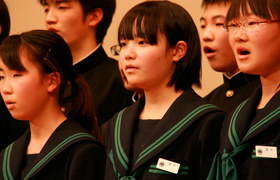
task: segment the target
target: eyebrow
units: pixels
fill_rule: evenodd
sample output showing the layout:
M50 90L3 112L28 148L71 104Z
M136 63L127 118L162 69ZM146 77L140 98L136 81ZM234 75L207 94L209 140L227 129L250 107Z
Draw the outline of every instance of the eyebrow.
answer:
M225 16L221 15L217 15L211 18L213 20L219 18L225 18ZM202 18L201 16L200 21L205 20L206 20L203 16Z
M72 0L54 0L56 5L58 5L62 3L67 3L71 1ZM45 3L42 5L49 5L49 2L48 4L46 0Z

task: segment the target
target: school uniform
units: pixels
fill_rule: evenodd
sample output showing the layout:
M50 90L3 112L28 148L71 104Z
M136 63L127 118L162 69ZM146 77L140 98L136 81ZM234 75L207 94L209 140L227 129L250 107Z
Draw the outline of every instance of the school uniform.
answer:
M132 104L131 95L132 97L133 92L127 91L123 85L123 81L120 74L117 61L107 56L101 44L94 52L87 57L81 61L74 65L74 69L85 79L91 89L93 101L94 102L95 114L97 118L99 126L107 121L114 116L113 115L121 110L126 107Z
M137 159L135 163L131 163L132 159L133 146L135 146L133 141L139 120L139 116L145 104L145 97L143 96L131 106L123 110L114 116L110 121L107 132L106 149L108 156L106 161L105 180L124 179L143 179L147 180L152 179L193 179L197 180L206 178L215 153L219 146L219 137L220 131L225 114L213 105L208 103L200 97L190 88L175 100L164 116L155 127L146 140L139 154L133 154ZM171 173L166 165L167 170L160 170L157 166L158 161L162 167L166 161L159 161L159 157L166 160L180 164L177 174Z
M2 150L17 139L25 133L25 132L28 128L26 121L22 121L16 120L12 117L6 106L4 101L3 100L1 94L0 97L0 151Z
M262 94L262 90L260 86L253 94L250 98L239 105L234 111L229 114L225 120L221 134L221 142L220 151L216 154L211 171L208 178L210 180L217 180L221 179L228 180L273 180L280 179L280 174L279 170L280 164L280 103L280 92L277 92L264 108L260 110L256 109L260 101ZM270 156L275 154L275 157Z
M223 79L224 83L218 87L208 94L205 98L206 100L220 108L227 113L231 111L242 102L250 97L257 87L258 88L260 85L260 80L258 75L253 75L245 74L241 72L239 72L232 77L228 77L224 75L223 74Z
M1 152L0 159L0 179L9 180L13 179L16 180L23 179L30 180L28 179L48 180L52 179L56 180L71 179L104 179L105 158L106 158L105 150L103 145L95 140L80 124L73 119L67 119L56 129L46 143L41 151L36 157L29 167L26 168L26 158L30 155L26 155L27 146L30 140L30 129L21 137ZM22 170L25 169L25 172Z

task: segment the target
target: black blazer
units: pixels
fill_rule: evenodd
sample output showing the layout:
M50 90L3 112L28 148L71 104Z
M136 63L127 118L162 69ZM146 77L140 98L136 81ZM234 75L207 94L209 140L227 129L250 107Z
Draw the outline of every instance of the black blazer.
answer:
M200 97L190 88L184 92L181 96L176 99L164 116L159 122L144 146L140 154L136 163L132 165L130 157L132 151L132 146L134 135L134 131L137 126L138 119L145 103L145 97L143 96L131 106L115 115L110 121L107 133L106 150L108 155L106 163L105 178L107 180L119 179L124 176L131 176L137 179L193 179L197 180L206 178L215 153L219 146L219 137L221 128L225 113L208 103ZM155 167L160 157L180 164L179 174L174 174L160 170ZM128 166L132 167L131 173L128 172Z
M21 137L1 152L0 157L0 169L1 167L0 179L8 180L12 179L16 180L23 179L29 179L48 180L52 179L59 180L68 179L66 180L89 179L104 179L105 158L106 158L105 150L103 145L95 140L79 123L72 119L67 119L57 128L46 143L41 151L35 159L33 167L25 177L21 177L22 170L26 156L26 151L30 137L30 129Z

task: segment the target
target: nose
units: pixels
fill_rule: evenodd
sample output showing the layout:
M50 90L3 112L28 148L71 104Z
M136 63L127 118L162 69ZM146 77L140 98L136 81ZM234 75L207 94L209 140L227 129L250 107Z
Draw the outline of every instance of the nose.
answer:
M1 80L0 85L0 87L1 93L6 95L14 93L13 92L13 91L12 87L10 83L4 80Z
M201 29L201 35L202 39L204 42L213 41L214 37L214 35L209 27L206 26L202 31Z
M134 60L136 57L135 51L135 47L133 43L128 42L125 48L122 48L122 49L124 52L124 56L126 60Z
M57 23L57 17L54 10L51 8L50 7L46 13L45 20L47 26L53 24Z
M241 28L242 26L238 28L237 28L234 34L234 38L236 42L244 42L248 40L248 36L246 34L244 30L244 28Z

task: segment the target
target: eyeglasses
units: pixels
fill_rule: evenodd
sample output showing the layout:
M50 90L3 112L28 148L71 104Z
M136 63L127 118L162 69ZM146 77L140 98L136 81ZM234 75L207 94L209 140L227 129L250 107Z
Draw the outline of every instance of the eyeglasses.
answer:
M238 27L241 27L250 31L251 30L252 30L258 27L260 23L271 23L280 21L280 20L272 20L258 21L257 19L251 18L247 18L240 22L232 21L231 21L226 25L224 25L224 29L228 32L231 33L235 33Z
M116 56L120 54L121 47L119 45L115 45L110 48L111 50L111 54L114 56Z

